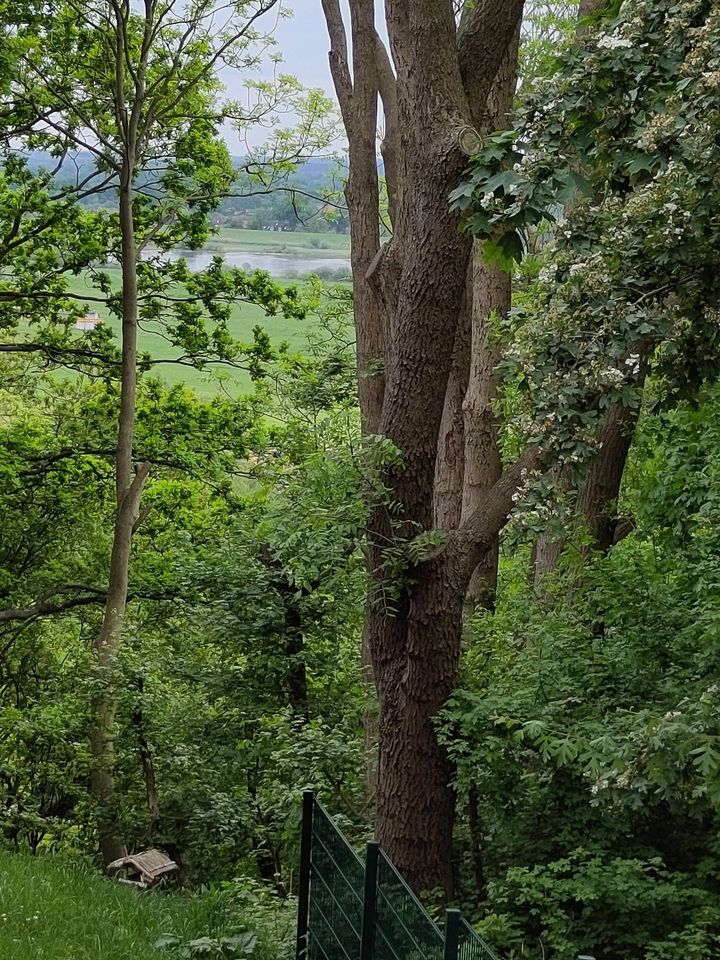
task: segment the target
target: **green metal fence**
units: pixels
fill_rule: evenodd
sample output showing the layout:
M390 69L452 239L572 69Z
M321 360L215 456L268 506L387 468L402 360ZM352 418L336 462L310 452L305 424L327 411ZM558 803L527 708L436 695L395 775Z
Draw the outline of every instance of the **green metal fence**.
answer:
M376 843L368 843L364 863L311 791L303 795L303 815L296 960L498 960L495 954L477 935L456 910L447 910L444 930L438 926Z

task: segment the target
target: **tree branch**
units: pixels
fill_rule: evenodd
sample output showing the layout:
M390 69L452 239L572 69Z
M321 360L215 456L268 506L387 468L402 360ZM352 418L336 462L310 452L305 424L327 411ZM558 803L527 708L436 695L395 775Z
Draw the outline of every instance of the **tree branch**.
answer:
M524 0L478 0L473 6L466 9L458 31L458 55L461 74L467 98L473 114L484 108L492 84L507 50L521 22L524 8Z
M514 506L513 495L518 492L527 473L538 468L543 461L543 452L537 447L528 447L510 467L506 468L501 477L490 490L483 505L467 517L459 529L450 536L449 542L462 551L466 551L472 562L477 563L476 557L492 539L504 527Z
M347 36L339 0L321 0L325 16L330 41L329 64L341 110L346 127L352 123L353 83L349 65L348 46Z
M39 598L27 607L11 608L0 610L0 624L14 622L25 622L48 616L65 613L83 606L96 605L103 605L107 597L107 590L83 584L68 584L59 586L45 596ZM164 592L144 591L131 591L128 595L128 601L139 599L159 601L177 600L180 595L178 590ZM63 601L55 598L68 596ZM78 595L67 596L73 593Z

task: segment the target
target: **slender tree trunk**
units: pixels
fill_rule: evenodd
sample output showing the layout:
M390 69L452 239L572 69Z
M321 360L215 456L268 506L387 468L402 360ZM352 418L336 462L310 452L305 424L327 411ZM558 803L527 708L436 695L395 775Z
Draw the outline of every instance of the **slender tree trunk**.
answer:
M378 433L384 395L387 321L386 308L369 278L380 256L379 188L377 146L378 98L383 73L386 95L386 136L383 150L393 215L397 201L395 167L397 160L393 134L397 106L394 99L394 78L391 65L376 32L373 0L355 0L351 6L351 33L353 49L364 51L350 66L346 33L339 0L321 0L331 42L329 61L348 137L349 174L345 194L350 216L351 262L353 285L353 306L356 340L359 404L363 434L370 435ZM367 797L372 798L376 791L378 738L376 696L367 625L365 624L361 641L361 671L367 706L362 714L366 757L365 778Z
M530 581L536 590L542 591L545 579L557 569L566 543L563 539L557 539L546 533L542 533L537 539L533 547L531 558L532 567Z
M474 246L473 261L475 278L472 317L472 346L469 384L463 406L465 454L465 471L462 512L463 519L475 512L502 474L502 463L498 440L497 417L493 407L497 391L496 367L500 359L500 348L493 339L492 320L509 311L511 303L511 277L506 271L483 262L481 251L477 242ZM471 578L466 599L466 610L471 613L477 606L493 609L497 586L499 543L499 534L490 545Z
M100 809L100 847L104 862L108 863L126 853L119 833L113 809L115 748L113 731L117 704L115 672L126 612L132 533L137 519L142 488L149 472L149 465L140 465L133 474L133 448L137 379L137 260L133 214L132 167L126 162L121 179L119 204L122 247L121 259L123 300L122 315L122 375L116 463L116 516L109 574L108 594L101 627L93 647L102 687L90 736L91 754L91 791Z
M287 679L290 705L295 717L305 723L309 722L309 707L304 626L299 606L293 595L294 591L290 588L284 597L285 605L285 618L286 652L288 667Z
M144 695L144 680L140 675L137 680L138 704L132 715L132 721L137 736L144 781L149 818L146 834L148 843L152 844L160 821L160 812L153 754L148 740L142 699Z
M468 271L466 291L458 321L451 367L442 419L435 472L435 502L434 506L435 526L442 530L451 530L459 527L462 517L463 491L465 472L465 452L463 404L468 390L471 344L471 317L473 301L474 272L472 262Z
M493 331L493 324L509 313L512 302L512 278L510 273L496 266L484 262L481 245L475 241L472 254L473 292L471 319L471 354L468 387L463 406L464 463L465 467L462 512L463 520L480 508L485 497L502 474L502 460L499 445L497 416L493 408L497 393L498 383L496 369L501 357L500 345ZM507 129L517 84L520 31L518 27L492 85L482 119L485 131ZM499 554L499 533L489 546L473 573L466 596L466 612L471 613L478 607L493 609L497 590Z
M598 432L599 453L591 462L577 498L577 511L586 523L590 537L590 548L606 554L616 541L618 524L617 503L639 413L637 408L614 406L608 411Z

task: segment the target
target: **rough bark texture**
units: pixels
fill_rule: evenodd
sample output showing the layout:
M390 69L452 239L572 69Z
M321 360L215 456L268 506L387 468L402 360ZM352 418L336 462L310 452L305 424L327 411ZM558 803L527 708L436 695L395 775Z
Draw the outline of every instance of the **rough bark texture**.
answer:
M596 13L598 13L609 6L609 0L581 0L578 11L578 17L580 21ZM585 29L582 25L578 28L580 33L585 32Z
M502 474L502 461L498 441L498 423L493 407L497 391L496 368L500 360L500 349L493 335L493 321L508 314L513 297L511 275L498 267L484 262L480 245L476 242L473 248L472 262L474 295L471 316L471 352L469 382L463 407L464 421L465 468L462 517L466 518L481 507L484 499ZM518 56L520 34L519 27L507 50L490 91L485 108L485 123L488 130L507 129L517 84ZM466 609L470 612L478 606L493 609L497 587L499 551L499 534L493 539L472 575L466 598Z
M502 462L498 442L498 426L493 406L497 389L496 367L500 359L499 349L492 337L492 317L509 312L511 302L511 278L507 272L483 262L481 252L476 246L473 257L475 274L472 319L472 345L469 384L463 406L464 423L465 469L463 493L462 518L467 517L480 507L489 491L502 474ZM472 576L467 595L467 606L471 609L478 605L492 607L496 591L499 540L496 536Z
M379 76L377 51L379 44L374 21L373 0L356 0L351 5L351 32L354 55L352 77L350 71L347 37L339 0L322 0L331 43L330 66L348 137L349 174L345 192L350 216L351 256L357 349L360 407L364 431L376 434L380 420L384 388L383 364L384 352L384 333L381 306L367 278L371 266L380 249L379 192L376 140Z
M606 553L616 541L616 534L618 522L617 502L621 489L622 481L639 413L638 409L615 406L608 411L598 432L600 451L590 464L577 499L577 511L587 525L593 549Z
M465 474L465 453L463 404L467 393L470 373L471 321L473 297L474 272L472 262L469 267L465 297L458 320L451 367L445 399L438 446L435 475L435 526L443 531L458 527L462 519L463 489Z
M452 529L477 508L502 473L502 465L498 442L496 418L492 409L497 388L496 367L500 357L499 348L491 335L491 317L505 315L511 307L511 279L508 273L483 261L481 245L474 243L469 265L466 297L459 321L437 453L436 472L436 525L442 529ZM516 87L519 29L507 51L485 103L470 105L473 121L482 133L506 127ZM471 578L465 607L470 614L477 605L493 607L496 589L500 537L494 539Z
M594 551L606 553L633 528L632 520L618 517L617 502L620 494L625 469L639 415L639 409L614 406L608 410L597 432L598 451L589 464L586 475L575 496L575 512L590 534L585 556ZM565 546L564 538L554 539L548 535L538 538L533 559L535 588L541 590L545 577L556 571Z
M367 358L367 330L371 327L382 344L385 380L377 429L401 451L402 464L387 471L384 479L397 513L375 506L369 524L371 590L366 632L380 704L380 753L377 804L377 838L416 889L452 888L451 852L455 802L451 766L434 733L434 719L457 685L463 604L471 573L508 516L523 464L532 460L531 454L507 470L489 492L482 506L449 532L445 545L432 556L408 570L388 570L388 546L395 544L402 559L403 545L422 531L433 529L436 508L435 483L437 451L466 284L471 241L460 233L457 214L450 212L449 193L458 184L468 160L462 148L468 130L477 130L469 103L484 103L522 15L523 0L478 0L457 28L452 0L386 0L385 13L395 75L393 95L387 65L380 62L377 33L370 29L372 0L351 0L354 78L337 1L322 0L331 39L331 64L349 139L352 176L363 171L369 188L371 146L375 158L375 109L379 94L395 110L391 133L396 162L392 171L394 236L381 252L376 228L379 217L374 191L347 189L353 243L362 242L362 253L354 252L355 289L361 294L355 305L359 350ZM361 394L365 424L373 423L368 399Z

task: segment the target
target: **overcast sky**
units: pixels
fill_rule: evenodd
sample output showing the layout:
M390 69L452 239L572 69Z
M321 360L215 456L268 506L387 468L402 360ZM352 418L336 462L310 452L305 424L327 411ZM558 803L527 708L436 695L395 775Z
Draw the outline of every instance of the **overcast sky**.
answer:
M283 58L282 72L290 74L298 78L305 87L322 87L331 97L335 96L328 63L329 40L320 0L286 0L284 6L293 10L293 15L290 19L281 18L274 33L278 45L273 52L280 52ZM229 96L241 96L242 77L225 71L222 75ZM242 153L243 148L237 135L227 129L226 134L231 151L235 154ZM378 30L384 35L384 19L382 15L383 0L376 0ZM266 135L260 130L250 133L250 142L255 145L264 141ZM348 25L347 0L341 0ZM273 26L269 17L263 24L269 29ZM283 122L290 122L288 118L283 118ZM272 72L264 71L268 77Z
M294 11L293 19L281 21L277 34L279 48L284 56L287 72L297 76L306 86L321 86L330 92L331 86L328 62L328 36L322 12L320 0L294 0L291 4Z

